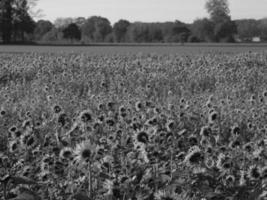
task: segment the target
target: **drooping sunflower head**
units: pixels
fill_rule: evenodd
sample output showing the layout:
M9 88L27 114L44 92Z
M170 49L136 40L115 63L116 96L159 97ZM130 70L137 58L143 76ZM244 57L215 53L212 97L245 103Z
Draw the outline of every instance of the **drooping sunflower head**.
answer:
M211 134L211 130L209 126L203 126L200 131L200 135L206 137L210 136Z
M185 162L186 162L191 166L196 165L200 163L204 160L204 156L203 153L198 146L194 146L192 147L191 147L188 153L185 158Z
M69 147L64 147L66 148L61 149L60 153L60 157L63 159L68 159L68 160L72 158L73 154L73 149Z
M16 152L19 148L19 141L15 140L13 140L9 142L9 151L12 153Z
M137 142L138 142L142 143L147 144L147 143L149 140L149 136L147 132L145 131L141 131L137 133L136 138Z
M215 111L211 111L213 112L210 112L208 118L209 116L208 120L210 124L214 124L218 119L219 117L219 113Z

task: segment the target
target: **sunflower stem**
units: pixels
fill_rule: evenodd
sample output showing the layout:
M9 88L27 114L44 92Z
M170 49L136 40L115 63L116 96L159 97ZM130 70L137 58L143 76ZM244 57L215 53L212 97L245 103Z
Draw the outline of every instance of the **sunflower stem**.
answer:
M172 182L173 175L173 171L172 173L173 169L172 165L173 161L173 151L171 151L171 158L170 163L171 167L170 165L171 169L171 173L170 171L171 179Z
M93 199L92 182L92 173L91 164L91 160L89 163L89 195L90 199Z
M3 188L4 200L7 200L6 187L6 183L3 183Z

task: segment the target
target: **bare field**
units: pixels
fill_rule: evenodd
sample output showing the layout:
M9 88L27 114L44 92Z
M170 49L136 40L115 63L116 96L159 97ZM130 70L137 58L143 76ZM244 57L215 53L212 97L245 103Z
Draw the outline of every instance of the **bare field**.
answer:
M267 50L267 44L185 44L184 46L177 44L133 44L115 45L117 44L109 45L103 44L97 45L88 46L76 45L72 45L68 46L64 45L43 45L45 46L29 45L24 46L22 45L13 45L9 46L3 45L0 46L0 52L19 53L33 52L42 53L84 53L93 55L120 54L130 54L143 53L172 54L184 54L215 53L240 53L252 51L253 52L263 52Z

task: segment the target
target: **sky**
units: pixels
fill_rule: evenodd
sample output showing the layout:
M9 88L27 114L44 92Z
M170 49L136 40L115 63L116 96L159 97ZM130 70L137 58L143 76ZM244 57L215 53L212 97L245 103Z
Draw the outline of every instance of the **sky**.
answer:
M144 22L162 22L179 20L183 22L190 23L198 18L207 17L208 15L205 9L205 4L206 0L39 0L36 9L42 9L43 16L42 19L46 19L53 21L59 17L83 17L87 18L95 15L108 18L112 24L121 19L125 19L131 22L139 21ZM232 19L253 18L258 19L267 17L267 0L229 0Z

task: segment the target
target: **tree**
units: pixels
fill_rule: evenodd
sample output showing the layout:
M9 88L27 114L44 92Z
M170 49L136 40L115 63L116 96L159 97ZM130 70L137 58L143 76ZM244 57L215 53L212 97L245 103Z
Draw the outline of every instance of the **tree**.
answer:
M35 31L34 29L34 34L35 40L41 40L43 36L51 30L53 29L54 25L49 21L43 20L39 20L36 24Z
M214 33L216 42L223 41L233 41L234 35L236 34L237 30L235 23L231 22L230 11L228 1L229 0L208 0L206 4L206 8L210 16L211 21L215 24Z
M11 39L12 29L12 16L13 10L12 6L13 2L12 0L1 0L0 3L0 31L1 29L3 43L10 43Z
M32 18L29 13L30 9L29 5L27 0L1 0L0 3L0 23L1 27L2 39L4 43L10 43L12 39L15 40L19 39L24 40L25 34L30 34L33 32L35 24L34 20Z
M237 31L236 24L232 21L226 21L224 22L223 22L216 24L214 31L216 41L221 42L219 41L226 42L234 42L234 38L233 35L237 33Z
M237 31L238 35L241 40L246 41L251 40L253 37L260 36L260 29L259 22L257 20L251 19L246 19L244 20L236 20L235 22L237 27Z
M20 39L18 40L24 41L25 38L25 34L29 34L33 33L35 27L35 23L29 14L29 8L27 0L15 0L13 6L13 39L15 40Z
M186 26L185 24L178 21L177 20L174 24L173 28L172 29L172 41L170 42L178 42L185 43L183 42L187 41L187 39L190 33L190 31Z
M129 26L127 34L129 39L129 42L135 42L139 43L146 42L150 42L150 38L148 24L144 23L136 22L134 23L133 23Z
M83 41L88 42L104 42L106 37L112 32L112 28L108 19L101 17L97 16L93 16L93 17L88 18L81 28L82 36Z
M84 17L79 17L74 19L74 23L80 28L85 24L86 20Z
M62 28L58 28L54 27L42 37L42 41L51 42L57 42L62 40L63 38Z
M262 41L267 41L267 18L265 18L260 20L259 21L260 36Z
M208 12L210 15L211 20L216 23L220 23L225 21L229 21L230 19L230 12L228 0L208 0L206 4L206 8Z
M98 17L95 23L95 29L94 38L95 42L104 42L106 37L107 36L112 32L112 28L110 23L108 19L106 18Z
M70 18L57 18L54 23L54 26L57 28L64 28L68 26L69 24L74 23L74 19L69 17Z
M202 19L198 19L194 21L191 27L192 34L198 38L201 42L210 42L214 41L214 30L215 24L210 20L206 18Z
M75 23L73 23L69 24L66 28L63 29L63 37L66 39L70 39L71 41L76 40L80 40L81 38L81 32L79 28Z
M116 42L125 42L126 38L125 39L127 31L129 26L130 26L130 22L126 20L120 20L114 24L113 29L114 37Z

